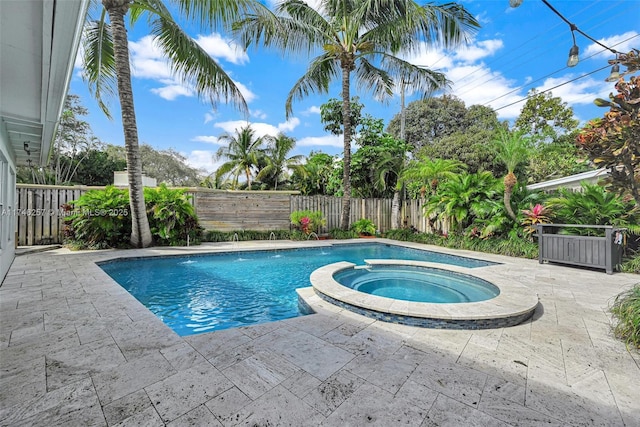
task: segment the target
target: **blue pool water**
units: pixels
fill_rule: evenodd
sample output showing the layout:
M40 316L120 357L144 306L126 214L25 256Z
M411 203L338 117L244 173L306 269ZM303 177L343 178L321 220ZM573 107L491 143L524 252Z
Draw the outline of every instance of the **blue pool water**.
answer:
M295 289L310 286L310 274L321 266L340 261L346 261L364 265L363 259L403 259L428 261L472 267L478 267L494 264L486 261L406 248L398 246L374 243L370 244L346 244L320 248L267 251L237 252L179 257L154 257L111 261L99 264L101 268L177 333L182 336L285 319L304 315L299 306Z
M334 274L334 279L341 284L355 290L379 296L409 301L433 303L462 303L483 301L496 297L500 292L498 287L482 279L464 274L456 273L438 269L413 266L391 265L377 265L365 268L351 268L339 271Z

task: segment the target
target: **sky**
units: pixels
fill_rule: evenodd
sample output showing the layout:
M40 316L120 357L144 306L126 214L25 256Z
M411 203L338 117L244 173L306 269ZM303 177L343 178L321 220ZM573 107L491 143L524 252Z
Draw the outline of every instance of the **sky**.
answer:
M324 131L320 118L320 106L331 98L340 98L340 81L334 81L328 94L313 94L293 104L293 116L285 119L285 100L292 86L306 72L309 61L319 53L286 58L279 52L258 46L244 51L225 33L201 31L185 22L182 27L229 73L243 94L251 112L247 115L223 103L214 107L198 99L193 89L182 84L178 76L173 75L148 32L143 19L128 30L134 99L140 143L146 143L159 150L172 148L184 155L191 166L213 172L222 161L213 158L221 143L218 138L250 123L258 135L283 133L296 139L296 146L291 155L320 151L339 156L343 146L341 138ZM451 50L442 50L425 44L421 52L399 55L415 64L445 73L451 83L449 89L433 95L451 94L464 101L467 107L477 104L490 106L497 112L499 119L512 121L518 116L531 89L544 90L553 88L551 93L568 104L582 123L602 115L607 110L594 106L593 101L596 97L607 98L614 84L604 81L611 71L607 61L614 58L613 54L576 32L576 42L580 50L580 62L573 68L566 67L569 50L573 44L569 25L538 0L524 0L519 8L510 8L508 0L462 0L462 4L482 25L467 45ZM549 0L551 4L581 31L616 51L627 52L633 48L640 49L640 0L607 1ZM81 76L81 64L78 59L68 92L79 95L90 114L83 119L89 122L95 135L106 144L125 145L117 99L110 100L113 120L107 119L91 96ZM358 91L352 83L352 96L358 96L365 107L362 112L384 120L385 126L401 109L399 92L385 102L373 99L370 93ZM420 99L420 94L406 93L406 103Z

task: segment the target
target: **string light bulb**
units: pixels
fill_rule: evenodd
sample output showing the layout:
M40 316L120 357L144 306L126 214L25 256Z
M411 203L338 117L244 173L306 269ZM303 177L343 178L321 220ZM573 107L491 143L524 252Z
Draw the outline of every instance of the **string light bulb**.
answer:
M605 81L610 82L615 82L619 80L620 78L620 68L618 64L614 64L612 67L610 75L605 79Z
M579 61L579 48L578 46L574 44L571 48L569 52L569 56L567 62L567 67L573 67L577 65Z

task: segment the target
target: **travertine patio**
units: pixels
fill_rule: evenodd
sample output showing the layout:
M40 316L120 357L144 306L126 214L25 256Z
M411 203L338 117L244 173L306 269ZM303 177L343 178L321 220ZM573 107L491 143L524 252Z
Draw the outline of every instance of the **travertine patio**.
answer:
M456 426L547 425L640 426L640 355L612 337L607 307L612 297L640 280L636 275L597 272L554 265L539 265L536 261L464 252L453 252L501 262L500 273L537 291L541 302L533 319L513 328L473 331L434 330L383 323L334 308L317 297L310 296L317 314L250 327L180 338L97 267L93 262L117 257L227 250L231 244L211 244L193 248L159 248L129 251L72 252L62 249L17 257L0 289L0 425L109 425L150 426L161 425L230 426L234 425L349 426L376 425ZM265 247L265 242L235 244L241 248ZM278 246L292 246L291 242L278 242Z

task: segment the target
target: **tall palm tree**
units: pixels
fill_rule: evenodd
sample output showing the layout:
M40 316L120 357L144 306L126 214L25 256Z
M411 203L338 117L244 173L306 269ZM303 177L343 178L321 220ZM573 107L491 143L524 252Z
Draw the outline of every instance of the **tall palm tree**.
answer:
M311 62L307 72L294 85L287 98L285 107L287 116L292 115L292 102L312 93L328 93L330 81L341 76L341 88L344 148L343 197L341 228L346 230L349 226L350 202L351 110L350 105L351 79L354 72L359 88L373 91L375 97L381 99L391 97L396 84L403 81L409 90L427 94L447 84L444 74L414 65L395 56L401 51L409 52L417 50L423 41L440 43L443 47L452 47L465 40L469 32L479 26L477 22L462 6L451 3L440 6L429 4L422 6L411 0L319 0L317 9L302 0L283 0L276 8L275 13L265 10L259 10L233 25L237 34L245 45L262 42L266 46L274 46L286 53L320 53Z
M284 173L288 170L294 170L302 167L301 163L305 156L301 155L296 155L288 157L289 153L295 148L295 139L287 136L281 133L275 137L271 136L266 137L267 141L269 145L265 151L265 157L266 165L258 174L256 178L262 180L271 177L274 182L274 190L277 190L279 182L285 181Z
M511 132L501 129L493 141L497 159L505 165L507 169L507 173L504 178L504 202L505 208L511 220L518 221L511 205L511 198L514 188L517 184L517 178L514 171L520 164L526 162L530 151L530 144L528 139L524 137L521 132Z
M104 112L110 117L109 110L102 96L117 94L120 102L128 172L132 226L131 243L137 247L148 247L152 242L145 206L142 182L142 169L140 157L129 60L129 52L125 17L128 13L132 24L145 15L148 19L150 31L159 47L167 57L174 71L203 97L214 103L221 99L246 110L246 104L240 92L231 79L215 61L192 39L178 25L162 0L102 0L102 6L97 17L89 17L86 24L83 42L85 76L90 88ZM213 27L218 21L225 22L235 19L245 10L257 4L254 0L174 0L181 15L187 19L197 20L203 27Z
M251 189L252 178L254 171L258 164L260 158L263 154L261 148L265 137L257 137L250 125L244 127L236 130L235 135L225 134L218 139L228 144L219 148L215 156L215 160L224 159L228 159L216 170L216 181L219 181L221 177L228 175L233 175L233 188L237 188L239 176L244 174L248 189Z

